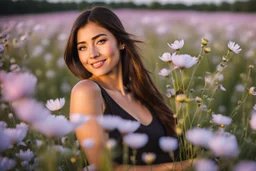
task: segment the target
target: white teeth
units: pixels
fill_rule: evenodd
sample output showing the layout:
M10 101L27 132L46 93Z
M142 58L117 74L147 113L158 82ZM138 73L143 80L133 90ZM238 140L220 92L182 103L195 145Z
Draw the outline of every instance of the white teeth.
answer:
M103 64L103 61L99 61L99 62L93 64L93 67L97 67Z

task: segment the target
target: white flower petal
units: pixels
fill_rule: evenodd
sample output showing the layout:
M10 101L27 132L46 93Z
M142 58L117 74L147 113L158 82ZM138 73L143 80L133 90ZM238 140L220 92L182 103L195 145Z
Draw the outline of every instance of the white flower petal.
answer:
M165 152L169 152L174 151L178 148L178 140L176 138L168 137L161 137L159 140L159 144L161 149Z
M213 114L212 117L212 121L217 124L219 125L223 125L221 124L226 125L230 125L232 121L232 119L230 117L219 114Z
M138 149L143 147L148 141L148 136L147 134L137 133L131 133L133 134L129 134L125 136L124 135L124 139L123 137L125 143L130 147L133 149Z

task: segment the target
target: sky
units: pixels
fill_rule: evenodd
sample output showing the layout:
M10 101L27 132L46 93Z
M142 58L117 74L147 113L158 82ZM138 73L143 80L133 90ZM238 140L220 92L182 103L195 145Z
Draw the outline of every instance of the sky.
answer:
M168 3L183 3L189 5L189 4L202 3L214 3L218 4L222 2L231 2L231 3L235 1L236 0L88 0L86 1L92 2L96 1L113 2L133 2L137 4L146 4L150 3L154 1L156 1L163 4ZM83 0L81 0L47 0L50 2L79 2Z

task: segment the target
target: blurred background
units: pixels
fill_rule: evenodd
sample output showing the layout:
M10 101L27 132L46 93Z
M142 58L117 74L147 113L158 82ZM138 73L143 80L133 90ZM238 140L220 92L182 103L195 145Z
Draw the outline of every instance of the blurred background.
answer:
M148 70L152 72L152 78L165 95L166 85L170 82L166 79L159 77L158 72L164 67L169 67L166 63L160 61L158 57L165 52L173 52L167 45L167 43L172 43L176 40L184 39L185 44L180 53L187 53L193 56L197 56L200 51L201 39L205 38L209 40L209 46L212 52L206 55L195 75L198 79L193 86L194 97L198 94L204 85L204 78L208 73L213 73L227 51L227 44L230 40L238 43L242 47L242 52L237 55L232 54L232 59L221 77L218 81L226 88L226 92L216 92L216 96L212 108L214 112L229 115L236 105L238 100L242 97L243 93L248 90L249 86L255 85L255 69L251 71L253 76L251 80L247 80L248 66L256 64L255 54L256 50L256 0L161 0L157 1L143 0L107 0L103 1L85 0L0 0L0 30L1 38L6 46L5 55L5 59L1 58L1 69L10 71L11 64L16 64L21 67L21 71L27 71L36 75L38 79L37 91L34 97L45 103L48 99L53 99L65 96L66 104L62 113L68 117L70 91L75 84L79 81L67 68L63 59L64 50L70 30L75 19L81 11L96 6L106 6L112 9L120 18L128 31L146 43L140 45L141 53L144 57L144 62ZM250 97L247 106L247 111L250 111L252 104L255 104L255 98ZM185 71L186 80L190 79L191 69Z

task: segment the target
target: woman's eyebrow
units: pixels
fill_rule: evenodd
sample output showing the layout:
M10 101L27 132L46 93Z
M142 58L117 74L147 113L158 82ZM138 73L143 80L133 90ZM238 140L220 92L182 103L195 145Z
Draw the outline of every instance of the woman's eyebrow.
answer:
M99 34L91 38L91 40L94 40L101 36L108 36L105 34ZM77 45L87 43L84 41L80 41L82 42L78 42Z

